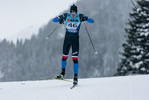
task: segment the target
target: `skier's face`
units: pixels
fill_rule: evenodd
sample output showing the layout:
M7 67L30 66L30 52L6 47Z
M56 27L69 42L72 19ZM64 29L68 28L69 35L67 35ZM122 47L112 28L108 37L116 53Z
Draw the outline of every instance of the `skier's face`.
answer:
M72 11L74 12L71 12L71 16L74 17L76 16L76 12Z

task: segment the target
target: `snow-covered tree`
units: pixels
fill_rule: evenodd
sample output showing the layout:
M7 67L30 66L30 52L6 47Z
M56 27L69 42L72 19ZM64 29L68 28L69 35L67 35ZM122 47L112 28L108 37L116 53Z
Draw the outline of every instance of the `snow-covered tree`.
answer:
M126 33L127 33L125 37L126 39L126 43L123 43L123 49L124 47L123 53L121 53L122 56L120 65L117 71L118 71L117 74L120 75L137 74L148 74L149 72L149 0L138 0L135 5L133 2L134 8L133 6L133 11L134 12L130 13L130 18L128 24L128 28L125 29Z

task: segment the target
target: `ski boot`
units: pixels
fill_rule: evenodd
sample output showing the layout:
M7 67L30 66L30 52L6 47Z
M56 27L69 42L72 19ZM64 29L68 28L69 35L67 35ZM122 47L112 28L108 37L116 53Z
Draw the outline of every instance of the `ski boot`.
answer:
M75 73L73 81L73 85L77 85L78 83L78 75L76 74Z
M63 78L65 74L65 69L62 69L62 72L55 78L58 79L63 79Z

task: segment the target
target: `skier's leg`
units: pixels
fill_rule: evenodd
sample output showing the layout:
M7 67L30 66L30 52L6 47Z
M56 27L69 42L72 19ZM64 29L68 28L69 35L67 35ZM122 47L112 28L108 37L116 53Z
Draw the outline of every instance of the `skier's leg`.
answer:
M79 47L79 38L77 38L73 41L72 48L72 58L74 65L74 80L73 84L77 84L78 82L78 77L79 65L78 61Z
M64 76L65 74L65 70L66 68L68 55L64 55L63 53L61 64L62 72L61 74Z
M64 43L63 46L63 54L61 63L62 65L62 69L65 69L67 64L67 60L70 48L71 44L69 43L70 41L69 42L69 37L65 37Z
M70 44L67 37L66 36L64 41L63 48L63 54L61 62L61 67L62 71L61 72L57 77L58 78L63 78L65 74L65 70L66 68L68 55L70 48Z
M78 84L78 75L79 65L78 60L78 56L72 56L72 57L74 64L74 77L73 81L74 79L73 84Z
M78 60L78 56L72 56L73 61L74 65L74 74L78 75L79 65Z

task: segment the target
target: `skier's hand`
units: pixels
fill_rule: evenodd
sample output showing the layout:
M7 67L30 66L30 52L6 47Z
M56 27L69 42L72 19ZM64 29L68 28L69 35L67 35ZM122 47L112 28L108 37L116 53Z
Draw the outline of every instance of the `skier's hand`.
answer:
M64 20L63 19L59 19L59 23L62 24L64 24Z
M81 19L81 21L85 21L89 18L87 17L83 17L79 19Z

